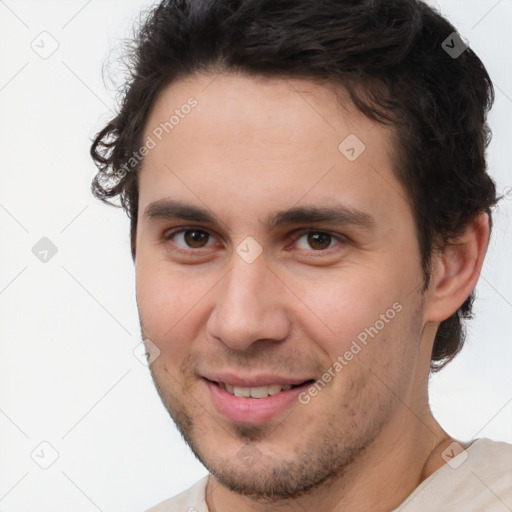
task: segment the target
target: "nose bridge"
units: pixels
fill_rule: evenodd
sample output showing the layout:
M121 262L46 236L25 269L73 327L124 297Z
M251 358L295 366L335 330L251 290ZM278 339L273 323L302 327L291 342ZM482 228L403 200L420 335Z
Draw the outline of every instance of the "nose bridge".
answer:
M217 289L216 301L208 323L210 334L231 348L237 350L244 350L257 340L266 339L280 340L287 336L288 320L276 279L267 267L265 259L261 257L250 263L234 253L231 269L227 276L222 280Z

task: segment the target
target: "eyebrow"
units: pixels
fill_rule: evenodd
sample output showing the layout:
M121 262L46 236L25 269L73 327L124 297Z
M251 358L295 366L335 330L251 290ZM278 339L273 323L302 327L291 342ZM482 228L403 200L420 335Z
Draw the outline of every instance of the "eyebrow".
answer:
M270 214L266 222L269 231L279 226L296 224L317 223L330 223L344 225L354 225L366 228L371 228L375 226L375 219L369 214L356 208L345 206L329 206L325 207L313 206L295 206L285 210L279 210ZM205 208L173 199L167 198L150 203L144 211L144 217L150 220L171 220L180 219L195 222L214 224L224 224L217 216Z

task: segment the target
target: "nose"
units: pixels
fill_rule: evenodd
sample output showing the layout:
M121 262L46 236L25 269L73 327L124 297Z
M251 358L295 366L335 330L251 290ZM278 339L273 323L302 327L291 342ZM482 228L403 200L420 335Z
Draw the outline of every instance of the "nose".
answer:
M215 305L209 318L207 326L209 335L218 340L231 349L241 351L249 349L256 342L260 340L270 340L279 341L285 339L289 335L291 327L290 315L286 305L287 296L285 286L267 266L263 254L254 262L248 263L234 253L231 270L215 288Z

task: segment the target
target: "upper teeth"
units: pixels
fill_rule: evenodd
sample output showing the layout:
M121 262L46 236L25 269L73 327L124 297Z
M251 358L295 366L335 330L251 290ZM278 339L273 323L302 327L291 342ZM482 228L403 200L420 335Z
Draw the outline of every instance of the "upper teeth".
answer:
M219 386L224 389L229 393L238 397L264 398L270 395L274 395L282 391L290 390L292 387L292 385L273 385L253 387L243 387L233 386L229 384L225 383L219 383Z

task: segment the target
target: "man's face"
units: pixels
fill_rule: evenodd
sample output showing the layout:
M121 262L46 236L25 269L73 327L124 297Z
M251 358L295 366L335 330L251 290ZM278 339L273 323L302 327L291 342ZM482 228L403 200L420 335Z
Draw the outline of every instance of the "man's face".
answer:
M169 86L160 94L148 120L143 140L149 136L157 143L146 155L141 173L136 255L137 297L143 335L161 351L150 367L160 396L197 456L222 484L241 493L275 497L296 496L350 467L368 448L382 442L398 442L411 417L410 411L428 370L428 351L420 341L424 323L421 290L423 277L413 217L404 190L392 173L393 142L390 131L364 117L348 104L340 109L332 92L303 80L275 80L221 75L192 77ZM211 218L192 216L176 208L177 203L206 211ZM337 216L312 217L309 209L339 211ZM174 116L165 133L161 125Z

